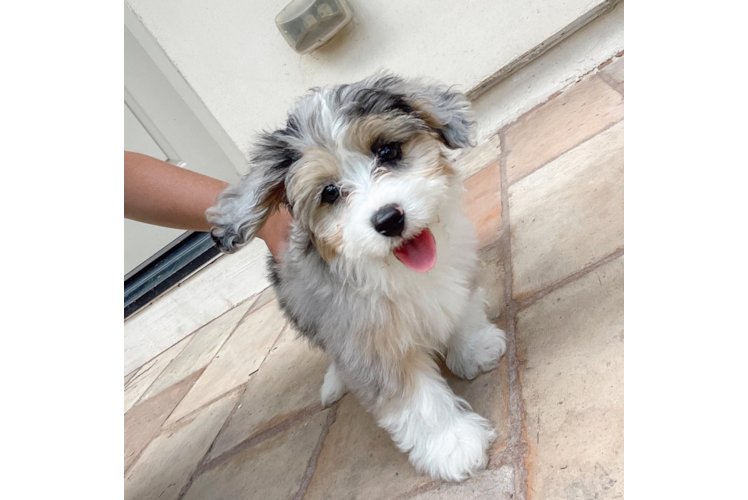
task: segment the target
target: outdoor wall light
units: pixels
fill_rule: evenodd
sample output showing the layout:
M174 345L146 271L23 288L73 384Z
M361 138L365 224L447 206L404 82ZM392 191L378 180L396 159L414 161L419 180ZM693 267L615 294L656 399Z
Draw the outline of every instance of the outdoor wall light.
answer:
M298 53L303 55L311 52L328 41L346 25L352 19L352 12L345 0L294 0L285 7L275 18L275 22L279 30L290 46Z

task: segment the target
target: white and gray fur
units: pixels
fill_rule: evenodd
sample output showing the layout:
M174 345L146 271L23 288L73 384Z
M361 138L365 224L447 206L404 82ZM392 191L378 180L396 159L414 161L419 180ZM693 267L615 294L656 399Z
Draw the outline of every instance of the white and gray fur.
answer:
M262 135L251 155L251 172L239 183L226 189L208 213L217 245L229 253L248 243L267 218L282 203L288 206L294 217L289 245L279 265L270 259L269 270L281 308L298 332L327 353L331 364L322 387L322 402L329 405L349 390L388 432L418 470L445 480L461 481L487 465L487 450L495 435L491 424L448 388L433 358L445 354L448 367L454 374L470 379L497 366L505 350L505 334L489 322L484 311L484 294L475 288L476 242L473 229L462 208L462 184L452 168L449 151L470 145L473 122L470 107L464 95L443 86L379 74L357 83L313 90L294 105L285 128ZM395 258L393 249L426 228L431 229L437 244L437 263L428 273L415 273ZM396 203L405 212L405 229L401 237L386 237L375 231L370 220L379 207ZM373 150L386 141L402 143L402 158L394 164L380 165ZM330 183L340 188L341 197L333 204L320 203L320 192Z

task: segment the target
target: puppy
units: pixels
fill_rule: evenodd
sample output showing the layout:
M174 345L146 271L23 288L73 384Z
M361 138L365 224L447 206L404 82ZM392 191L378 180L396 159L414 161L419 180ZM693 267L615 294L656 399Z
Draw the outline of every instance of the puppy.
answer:
M462 208L462 184L451 165L449 152L471 144L472 114L465 96L446 87L379 74L354 84L313 90L294 105L284 128L261 136L250 157L252 171L237 184L226 189L207 213L214 239L222 250L230 253L245 245L280 204L286 204L294 217L289 244L280 264L270 259L269 272L281 309L298 332L326 352L330 362L321 390L323 406L331 404L350 390L421 472L443 480L460 481L487 466L487 449L496 436L491 424L451 391L435 363L434 355L446 353L446 364L455 375L469 379L496 367L506 348L505 334L489 322L484 311L485 294L474 286L476 243L473 229Z

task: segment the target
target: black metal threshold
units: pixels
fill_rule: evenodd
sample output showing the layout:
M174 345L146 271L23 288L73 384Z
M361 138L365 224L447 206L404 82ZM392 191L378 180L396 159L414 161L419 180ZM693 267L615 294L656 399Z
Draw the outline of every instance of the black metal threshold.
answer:
M207 232L187 232L161 252L127 275L124 282L124 318L127 318L162 294L201 267L218 256L220 252Z

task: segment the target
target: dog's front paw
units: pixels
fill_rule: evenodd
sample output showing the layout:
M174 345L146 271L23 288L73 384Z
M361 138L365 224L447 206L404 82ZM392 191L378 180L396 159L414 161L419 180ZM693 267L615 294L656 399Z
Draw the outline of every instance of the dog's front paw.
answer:
M468 339L459 350L450 350L447 355L446 362L449 369L459 377L471 380L481 373L490 371L496 368L506 350L506 337L504 331L491 324L472 333Z
M340 399L346 392L346 387L339 375L334 364L331 364L328 369L325 375L323 384L321 388L321 402L323 407L327 407Z
M427 473L434 479L440 479L450 481L462 481L485 468L488 460L487 450L496 437L496 433L487 420L475 413L469 411L459 415L446 429L436 432L424 430L424 434L418 444L411 449L409 457L412 464L421 472Z
M475 334L474 355L474 361L477 367L480 372L488 372L498 367L501 358L506 351L506 336L504 331L491 324Z

